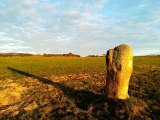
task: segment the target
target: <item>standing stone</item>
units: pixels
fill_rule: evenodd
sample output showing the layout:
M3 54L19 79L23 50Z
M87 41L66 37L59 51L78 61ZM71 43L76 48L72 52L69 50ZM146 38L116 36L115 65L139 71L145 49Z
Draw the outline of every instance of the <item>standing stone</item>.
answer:
M106 58L107 70L106 87L106 94L107 98L116 99L125 99L129 98L128 91L130 77L132 73L133 67L133 57L131 47L125 44L121 44L123 45L118 46L113 49L108 50L107 53Z

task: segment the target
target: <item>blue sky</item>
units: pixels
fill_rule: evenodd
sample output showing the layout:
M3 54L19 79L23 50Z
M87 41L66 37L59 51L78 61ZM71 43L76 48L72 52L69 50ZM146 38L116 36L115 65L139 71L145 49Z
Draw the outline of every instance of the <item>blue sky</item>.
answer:
M0 0L0 52L13 52L36 53L68 53L70 52L84 56L92 54L96 55L100 55L105 54L108 49L111 49L121 44L127 44L131 46L133 51L133 55L141 55L160 54L160 0Z

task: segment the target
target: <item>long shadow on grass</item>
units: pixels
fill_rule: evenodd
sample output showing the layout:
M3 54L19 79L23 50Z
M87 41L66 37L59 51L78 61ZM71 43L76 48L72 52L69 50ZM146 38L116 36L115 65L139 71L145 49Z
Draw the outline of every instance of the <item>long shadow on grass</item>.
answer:
M49 84L55 87L56 87L64 92L68 97L69 98L73 100L74 100L74 101L78 108L80 108L84 110L87 110L88 106L94 101L100 97L100 95L98 95L92 92L84 90L74 90L74 89L67 86L63 84L51 81L51 80L43 78L44 77L36 76L35 75L19 70L9 67L7 68L12 71L28 77L32 77L37 79L45 84Z

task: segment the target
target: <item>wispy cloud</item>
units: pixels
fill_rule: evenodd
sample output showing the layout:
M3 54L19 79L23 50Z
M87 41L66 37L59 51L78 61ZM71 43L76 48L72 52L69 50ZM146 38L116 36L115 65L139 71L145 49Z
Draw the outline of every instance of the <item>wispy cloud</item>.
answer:
M160 6L159 8L160 2L156 1L143 0L130 1L123 0L119 1L105 0L65 0L67 1L59 0L26 0L1 0L0 5L0 52L17 52L48 53L64 53L71 52L79 54L83 56L90 54L96 54L100 55L104 53L109 49L123 43L129 44L133 48L134 55L147 54L160 54L160 33Z

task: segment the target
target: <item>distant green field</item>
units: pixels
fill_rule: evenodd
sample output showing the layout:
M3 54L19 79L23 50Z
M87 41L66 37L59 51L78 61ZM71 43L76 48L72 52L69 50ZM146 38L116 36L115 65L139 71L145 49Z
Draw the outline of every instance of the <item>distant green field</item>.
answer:
M14 83L18 84L19 88L23 87L27 88L26 92L22 94L21 101L7 106L0 106L0 118L5 119L49 119L108 119L145 119L160 119L159 115L160 111L160 58L150 57L135 57L133 63L133 73L131 77L129 91L130 99L124 102L124 101L116 102L118 101L109 101L105 99L104 95L104 91L106 76L106 68L105 57L88 57L84 58L68 57L69 58L61 57L0 57L0 90L5 89L4 86L10 86Z
M9 67L20 70L26 72L31 73L35 75L42 76L47 77L45 76L56 75L60 75L73 74L81 72L99 71L104 70L106 66L105 63L105 58L73 58L75 57L68 58L58 57L60 58L54 57L5 57L7 58L1 57L0 60L0 72L4 74L0 74L0 78L3 79L10 77L14 77L17 75L12 73L10 70L6 69Z

